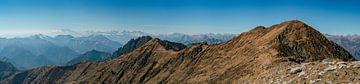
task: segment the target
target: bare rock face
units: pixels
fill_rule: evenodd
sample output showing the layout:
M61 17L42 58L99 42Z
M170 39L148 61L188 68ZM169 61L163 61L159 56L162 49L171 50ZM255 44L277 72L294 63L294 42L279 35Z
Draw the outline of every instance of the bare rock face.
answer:
M76 65L65 67L45 67L19 73L0 82L5 83L62 83L99 84L97 83L108 84L137 83L244 83L250 83L254 82L263 83L267 83L271 81L275 78L284 79L284 77L277 77L277 74L286 74L281 76L286 76L287 66L293 66L308 62L317 62L325 59L345 61L351 61L356 60L347 51L336 44L328 40L319 32L307 25L299 21L294 20L281 23L267 28L260 26L248 32L243 33L230 41L214 45L200 44L196 44L186 47L180 44L152 38L130 52L122 55L119 57L105 62L93 63L81 63ZM284 71L278 73L277 71Z

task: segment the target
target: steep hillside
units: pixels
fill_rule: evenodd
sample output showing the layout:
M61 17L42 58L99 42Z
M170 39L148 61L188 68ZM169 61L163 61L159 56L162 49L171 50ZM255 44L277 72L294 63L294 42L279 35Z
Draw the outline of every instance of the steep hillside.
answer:
M94 63L81 63L76 65L63 67L45 67L22 72L14 75L0 82L5 83L78 83L95 84L102 83L106 84L139 83L247 83L265 83L291 80L292 81L306 82L313 79L296 79L296 73L303 71L296 69L293 74L287 74L289 68L307 63L312 63L321 64L316 62L327 60L342 61L351 61L356 60L346 50L325 38L322 34L309 26L299 21L294 20L281 23L267 28L260 26L248 32L243 33L237 37L229 41L215 45L195 44L189 46L183 49L175 47L177 44L152 38L136 49L115 59L104 62ZM339 79L345 75L341 74L337 76L324 76L330 79ZM352 81L349 79L344 80Z

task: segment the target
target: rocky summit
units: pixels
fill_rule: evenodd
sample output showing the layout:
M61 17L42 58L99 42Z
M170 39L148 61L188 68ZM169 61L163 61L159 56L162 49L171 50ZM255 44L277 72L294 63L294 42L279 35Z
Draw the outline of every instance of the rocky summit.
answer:
M341 47L333 42L328 40L320 32L300 21L293 20L267 27L259 26L248 32L243 33L229 41L212 45L208 45L205 43L194 44L187 46L180 44L149 37L143 37L145 40L138 42L134 41L131 45L136 47L125 47L121 49L134 49L122 54L111 60L96 63L84 62L70 66L55 67L55 66L39 68L20 72L13 75L0 82L3 83L16 84L20 83L29 84L50 84L54 83L61 84L112 84L135 83L230 83L315 83L319 82L326 83L348 83L360 81L357 76L360 68L356 62L350 62L355 60L351 54Z

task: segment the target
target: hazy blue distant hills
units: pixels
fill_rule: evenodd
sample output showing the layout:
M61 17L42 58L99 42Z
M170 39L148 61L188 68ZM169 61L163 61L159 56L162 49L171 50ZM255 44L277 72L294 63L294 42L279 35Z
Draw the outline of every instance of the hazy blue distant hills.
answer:
M109 39L120 43L123 44L127 43L130 39L134 39L143 36L149 36L165 40L181 43L186 44L201 42L206 42L209 44L220 43L218 42L226 41L236 36L236 34L215 34L211 33L205 34L196 34L192 35L179 33L161 34L152 34L140 31L115 31L117 30L109 31L89 31L79 32L68 29L62 29L62 31L55 33L58 35L66 35L79 36L79 35L83 37L94 35L102 35L108 38Z
M237 35L233 34L211 34L213 33L207 34L191 35L178 33L164 34L160 34L156 35L145 33L139 31L131 32L127 31L124 31L119 33L114 33L103 35L109 38L122 43L123 44L131 39L133 39L137 38L141 36L150 36L165 40L186 44L202 42L206 42L210 44L221 43L219 42L227 41Z
M110 53L114 52L116 49L122 46L119 42L113 41L102 35L92 35L84 37L74 37L70 35L58 35L53 38L49 38L45 39L53 43L59 45L57 46L62 46L67 47L79 53L84 53L88 51L93 50L93 49Z
M126 43L123 47L121 47L111 55L113 55L113 57L116 57L130 52L136 49L141 46L153 38L149 36L143 36L135 39L132 39Z
M40 35L35 35L30 37L22 38L1 39L0 44L0 53L0 57L5 57L12 61L16 67L22 67L27 69L45 65L60 65L71 59L73 59L78 53L66 47L64 47L58 46L46 40L45 41L46 36Z
M81 62L86 62L84 61L91 62L102 61L110 58L111 56L111 54L109 53L99 51L93 50L87 52L83 54L82 54L68 62L67 65L71 65Z
M130 39L134 39L142 36L151 36L152 34L139 31L120 31L122 32L118 31L110 31L108 32L90 32L90 35L103 35L108 38L114 41L120 42L120 43L124 44L130 40Z
M40 34L33 35L28 37L6 38L0 38L0 58L4 58L15 66L19 69L29 69L41 66L48 65L64 65L68 63L72 64L77 63L80 61L101 61L105 57L112 54L104 54L107 53L113 53L112 56L115 56L121 53L132 51L132 49L138 48L133 44L142 44L134 42L135 38L143 36L150 36L170 41L175 42L186 44L205 42L209 44L214 44L229 40L237 35L234 34L208 34L190 35L178 33L164 34L159 34L157 35L146 33L139 31L126 31L118 32L120 31L98 32L91 32L81 33L69 30L64 33L56 33L59 35L51 36ZM103 54L99 55L92 55L96 51ZM126 43L130 43L124 46L122 46Z
M196 43L205 42L209 44L213 44L220 43L224 41L226 41L230 39L231 39L237 35L231 34L211 34L213 33L207 34L191 35L184 34L178 33L173 33L171 34L162 34L154 36L157 37L157 38L166 40L170 41L177 42L181 43L186 44Z
M12 62L17 67L22 67L28 69L45 65L63 65L78 56L78 55L94 49L97 50L106 52L111 53L117 50L117 48L121 47L120 43L110 40L105 37L101 35L94 35L86 37L74 37L70 35L61 35L54 37L38 34L40 35L35 35L27 37L19 38L9 38L5 39L5 38L0 39L0 57L5 57Z
M39 64L39 65L33 62L37 62L34 60L38 57L31 52L23 48L12 45L8 45L10 46L6 46L2 51L0 51L1 56L5 58L8 58L6 59L19 67L30 68L31 68L39 66L42 66L42 64Z
M26 68L19 66L21 65L16 65L16 63L10 59L5 57L0 57L0 61L12 64L15 68L16 66L16 69L21 70L25 70Z
M346 49L354 55L356 59L360 60L360 35L334 35L326 34L325 36L329 39L335 42Z
M186 44L202 42L206 42L209 44L213 44L218 43L229 40L230 39L236 36L235 34L213 34L211 33L207 34L203 34L191 35L179 33L163 34L157 34L157 35L146 33L139 31L125 31L121 32L111 31L113 32L108 32L94 33L96 34L100 34L110 39L121 43L124 44L131 39L134 39L143 36L150 36L165 40L181 43Z
M15 73L17 70L11 63L7 62L0 61L0 80L4 80L3 79L8 77Z

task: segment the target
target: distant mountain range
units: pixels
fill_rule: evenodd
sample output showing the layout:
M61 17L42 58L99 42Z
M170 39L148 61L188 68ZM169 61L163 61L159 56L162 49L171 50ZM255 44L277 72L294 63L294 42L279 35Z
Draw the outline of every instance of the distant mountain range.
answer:
M77 56L88 51L97 50L106 52L111 53L115 51L122 46L120 43L113 41L101 35L82 37L74 37L70 35L60 35L53 37L48 36L39 34L40 35L34 35L29 37L19 38L4 38L0 39L0 57L5 58L9 60L20 69L28 69L41 66L48 65L63 65Z
M219 43L223 41L227 41L227 40L231 39L237 35L235 34L216 34L212 33L204 34L198 34L192 35L179 33L161 34L152 34L140 31L125 31L127 30L121 31L115 31L117 30L109 31L80 31L82 32L72 30L70 29L61 29L56 32L51 33L47 33L47 34L52 35L71 35L77 37L85 37L93 35L102 35L106 37L111 40L116 41L122 44L124 44L130 40L130 39L134 39L143 36L150 36L165 40L182 43L184 44L188 44L196 42L202 42L204 41L210 44Z
M360 60L360 35L345 35L347 36L341 35L332 35L326 34L326 36L328 39L333 41L340 45L346 49L354 55L356 59Z
M139 84L148 83L152 84L165 83L221 83L278 83L345 83L358 82L359 68L360 64L357 62L351 62L356 60L350 53L343 48L332 41L328 40L324 35L310 26L298 20L292 20L268 27L259 26L232 39L228 41L217 44L211 45L204 43L198 43L186 45L181 44L147 36L134 39L125 44L124 48L119 48L119 52L123 54L107 61L97 62L83 62L69 66L59 66L43 67L15 73L4 80L0 80L1 83L8 84L28 83L53 84L60 84L64 83L68 84L123 84L134 83ZM122 50L132 50L130 51L120 51Z
M132 39L143 36L148 35L156 36L163 39L180 43L187 44L202 42L206 42L212 44L219 43L230 39L236 35L230 34L212 34L190 35L182 34L178 33L168 34L154 35L138 31L127 31L119 32L115 31L105 32L88 32L88 34L83 34L70 30L63 30L62 32L58 32L56 36L49 36L42 34L38 34L31 36L27 37L15 38L0 38L0 58L11 63L19 69L29 69L41 66L48 65L66 65L69 61L77 59L85 59L81 61L83 61L90 58L80 58L83 57L91 57L92 54L86 54L90 51L95 50L101 52L114 54L111 56L117 56L120 49L126 48L125 49L129 47L121 45L126 43ZM78 35L71 35L73 34L80 34ZM85 54L88 56L81 56ZM70 35L64 35L68 33ZM84 35L89 35L85 37ZM87 60L92 61L93 60Z
M0 57L9 59L17 67L25 68L27 69L35 67L37 67L45 65L58 65L62 64L67 61L74 58L78 53L67 47L59 46L56 45L44 39L40 36L30 36L32 37L22 38L1 39L0 40Z
M74 37L70 35L56 35L58 36L46 38L44 39L55 44L59 46L63 46L68 47L73 50L79 53L84 53L88 51L95 50L111 53L115 51L118 48L122 46L122 44L118 42L114 41L113 41L102 35L92 35L85 37Z
M17 70L11 63L0 61L0 80L2 80L10 76L12 75L10 74L14 74Z
M95 50L92 50L87 52L83 54L82 54L75 58L71 60L67 63L67 65L71 65L76 64L82 62L96 62L106 60L111 58L111 54L109 53L99 51Z

